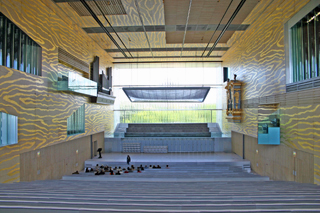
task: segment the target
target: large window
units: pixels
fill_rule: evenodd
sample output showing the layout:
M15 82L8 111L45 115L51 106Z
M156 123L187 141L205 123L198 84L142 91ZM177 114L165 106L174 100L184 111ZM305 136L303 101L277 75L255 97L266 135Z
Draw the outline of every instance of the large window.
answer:
M73 113L72 114L67 120L67 135L71 135L83 133L85 132L85 104L82 105L82 106Z
M14 144L18 143L18 117L13 115L8 114L1 112L0 113L0 146L11 145L9 144Z
M223 101L225 100L225 90L224 88L221 63L215 62L205 62L199 63L193 62L191 63L142 63L120 64L115 64L113 71L113 91L116 98L114 106L114 126L116 127L118 123L219 123L223 133L230 134L230 125L225 118L225 106ZM173 102L131 102L123 91L122 87L211 87L203 103Z
M40 46L1 13L0 14L0 65L19 70L36 75L41 75L42 50Z
M319 69L319 47L320 43L319 39L320 35L320 5L313 9L307 14L302 14L304 15L301 19L294 23L294 25L290 27L290 55L291 69L292 77L291 82L296 82L313 78L320 76Z

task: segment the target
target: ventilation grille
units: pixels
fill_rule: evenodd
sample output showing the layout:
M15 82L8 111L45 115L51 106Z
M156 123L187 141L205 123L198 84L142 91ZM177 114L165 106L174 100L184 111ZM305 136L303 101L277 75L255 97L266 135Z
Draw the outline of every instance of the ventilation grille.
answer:
M63 63L65 63L75 68L85 72L88 73L89 73L89 64L77 58L69 53L63 49L62 48L58 48L58 60Z
M98 15L122 15L126 14L126 12L121 1L122 0L100 0L98 1L86 1L86 2L90 7L95 14ZM69 2L68 4L77 12L79 16L92 16L79 0L78 2ZM101 13L100 9L102 10L103 14Z
M178 47L174 48L152 48L152 50L153 52L160 51L160 52L165 51L182 51L182 49L181 47ZM201 51L205 50L205 47L187 47L183 48L183 51ZM148 52L151 50L148 48L137 48L133 49L129 48L128 50L131 52ZM216 47L215 46L214 51L226 51L230 48L228 47ZM106 52L120 52L120 50L118 49L105 49Z
M320 77L317 78L311 79L310 79L306 81L299 82L288 84L286 86L286 92L292 92L296 91L309 89L314 88L320 87Z
M168 32L185 31L185 25L146 25L144 29L148 32L164 32L164 31ZM109 27L105 27L109 32L113 32L114 29L117 33L124 32L144 32L144 30L142 26L113 26L113 29ZM216 25L188 25L187 30L188 31L213 31L216 29ZM87 27L83 28L87 33L105 33L103 29L100 27ZM230 31L242 30L246 30L250 25L230 25L227 30ZM218 28L218 30L222 30L221 26L224 26L222 25Z

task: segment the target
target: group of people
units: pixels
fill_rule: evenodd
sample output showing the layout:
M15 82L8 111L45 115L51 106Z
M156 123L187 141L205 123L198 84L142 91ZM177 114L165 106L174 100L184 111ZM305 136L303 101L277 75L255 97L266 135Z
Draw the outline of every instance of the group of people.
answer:
M136 168L133 164L129 167L125 168L121 168L121 166L112 168L111 166L105 165L107 166L96 164L95 168L87 167L85 169L85 173L94 172L95 175L104 175L107 173L109 173L111 175L120 175L123 173L128 173L132 172L137 171L137 173L142 173L140 172L146 169L161 169L161 166L159 165L151 165L148 167L147 165L143 166L141 165L137 167ZM166 168L169 168L169 165L166 165Z
M143 168L142 164L138 167L137 168L133 165L129 166L126 168L121 168L121 166L112 168L111 166L107 166L96 164L95 168L87 167L84 169L85 173L92 172L94 172L95 175L104 175L107 173L109 173L111 175L120 175L123 173L127 173L134 172L136 169L137 173L140 173L144 170L148 168L151 169L161 169L161 166L159 165L150 165L149 168L146 164ZM131 158L128 154L127 156L127 164L130 165L131 159ZM166 165L167 170L169 166L170 165ZM78 173L72 173L75 174L80 174Z

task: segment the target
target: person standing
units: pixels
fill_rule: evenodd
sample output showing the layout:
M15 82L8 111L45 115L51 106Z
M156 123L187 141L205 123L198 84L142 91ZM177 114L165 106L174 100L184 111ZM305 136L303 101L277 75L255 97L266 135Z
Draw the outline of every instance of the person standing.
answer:
M127 164L129 165L131 161L131 159L129 155L127 155Z

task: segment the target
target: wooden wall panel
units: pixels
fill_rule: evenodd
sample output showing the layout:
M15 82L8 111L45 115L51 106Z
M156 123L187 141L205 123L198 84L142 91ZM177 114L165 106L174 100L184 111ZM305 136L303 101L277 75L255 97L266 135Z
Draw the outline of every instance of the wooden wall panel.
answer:
M295 173L296 171L295 177L295 181L303 183L314 183L314 155L303 151L299 151L298 149L295 159Z
M314 182L316 183L320 183L320 155L314 155Z
M259 145L258 144L257 138L245 135L245 159L250 160L252 169L259 174L270 177L270 179L275 180L279 180L294 181L295 177L293 173L295 169L295 160L293 154L294 149L284 145L277 146Z
M91 136L86 136L73 140L69 141L65 143L61 143L50 146L43 148L22 153L20 156L20 163L21 181L43 180L50 179L61 179L65 175L70 175L74 172L78 170L79 171L84 169L84 161L91 157ZM100 147L104 142L104 136L103 132L92 135L92 141L97 141ZM40 155L36 154L40 151ZM78 153L76 152L78 149Z
M42 47L42 76L36 76L12 69L6 67L0 66L0 111L18 116L18 144L8 146L0 147L0 182L12 182L22 180L34 180L40 178L55 177L47 173L34 176L35 164L26 169L31 171L31 176L25 172L20 174L20 162L29 159L33 162L34 154L40 149L50 146L50 149L56 149L51 145L61 144L67 146L68 141L85 137L89 135L104 131L109 133L113 131L113 107L104 105L91 104L88 97L71 93L57 91L57 77L59 73L63 74L70 70L68 68L59 66L58 59L58 47L65 49L71 54L87 63L91 63L94 56L100 56L100 68L111 67L112 58L89 37L79 26L75 24L49 0L30 0L26 1L18 0L0 0L0 11L5 15ZM67 137L67 118L83 104L86 104L86 129L85 133ZM71 172L72 167L67 167L59 161L57 165L57 169L65 168L67 172ZM41 163L50 162L56 157L52 154L48 154L48 159L40 161ZM30 152L34 153L21 159L21 154ZM74 160L70 157L71 165Z
M232 145L232 152L233 152L241 157L243 157L243 134L236 132L232 131L231 141Z

